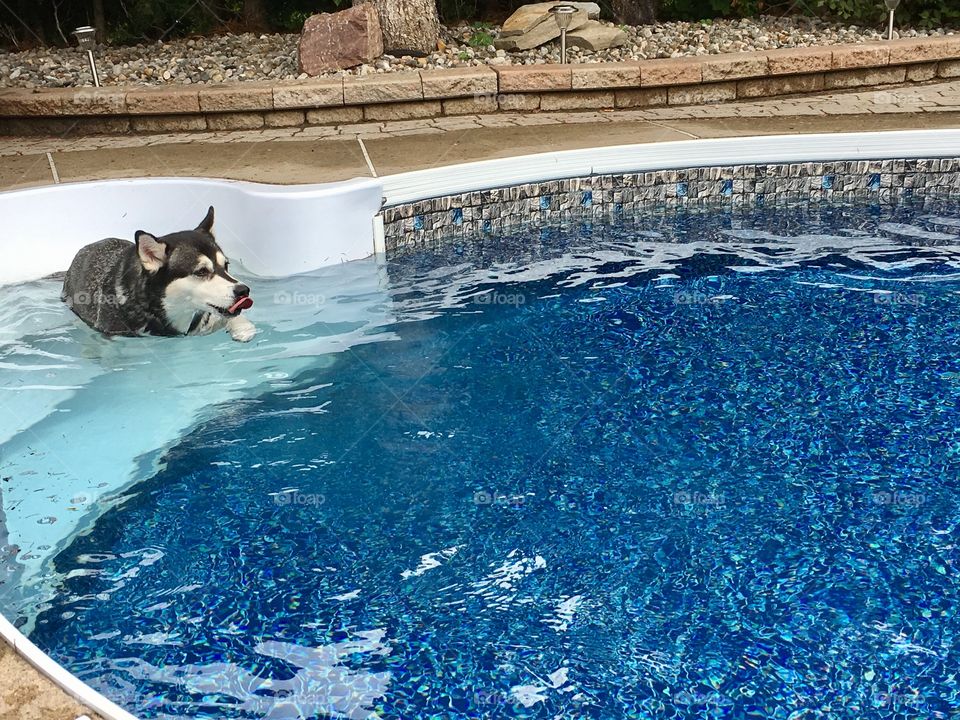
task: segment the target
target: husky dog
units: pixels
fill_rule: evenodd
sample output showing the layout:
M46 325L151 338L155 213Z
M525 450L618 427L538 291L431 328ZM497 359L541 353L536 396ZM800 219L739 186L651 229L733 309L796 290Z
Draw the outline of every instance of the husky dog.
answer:
M61 299L89 326L107 335L137 336L145 334L167 336L208 334L225 327L235 341L247 342L256 332L253 324L239 313L253 305L248 286L239 282L228 273L228 261L213 237L214 208L210 207L205 218L196 229L157 237L141 230L135 233L135 242L113 238L87 245L78 252L65 276Z

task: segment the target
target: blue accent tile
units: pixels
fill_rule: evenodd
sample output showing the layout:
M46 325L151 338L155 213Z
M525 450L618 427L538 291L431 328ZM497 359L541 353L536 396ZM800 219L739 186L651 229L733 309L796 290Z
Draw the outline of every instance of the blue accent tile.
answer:
M613 207L615 213L622 213L623 211L623 205L620 201L616 203L615 202Z
M881 177L879 173L875 173L870 176L869 185L869 189L872 191L879 191L881 186Z
M678 182L676 185L676 193L677 197L686 197L688 193L688 182Z
M592 207L593 202L592 191L583 191L581 195L581 205L586 208Z
M483 232L488 233L492 232L492 224L491 220L487 219L488 220L484 220L482 226Z
M821 183L821 188L824 190L832 190L834 183L834 176L830 175L823 175Z
M416 215L413 220L413 224L414 230L422 230L424 226L424 219L422 215Z
M551 199L549 195L542 195L539 199L539 206L541 210L548 210L550 207L550 201Z
M452 211L452 218L453 224L458 225L463 225L463 212L462 208L454 208Z
M765 204L765 195L761 193L756 195L756 197L755 202L757 206L764 206Z
M725 196L732 196L733 192L733 179L726 179L722 181L722 194Z

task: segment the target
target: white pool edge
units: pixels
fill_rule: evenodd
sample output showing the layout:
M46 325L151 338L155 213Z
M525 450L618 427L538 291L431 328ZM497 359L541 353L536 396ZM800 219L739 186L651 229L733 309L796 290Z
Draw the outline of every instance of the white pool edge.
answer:
M4 235L0 243L0 284L28 281L66 270L80 247L110 236L132 240L138 229L161 235L196 227L211 205L216 209L213 232L227 256L259 277L283 277L311 271L321 267L371 256L374 245L374 218L380 210L383 193L378 178L359 178L338 182L286 186L224 179L188 177L153 177L78 182L0 192L0 215L5 221Z
M932 158L960 156L960 129L775 136L676 141L552 152L456 165L384 176L378 179L382 184L385 207L443 196L526 183L585 176L724 165L749 165L806 162ZM11 646L15 652L66 693L107 720L139 720L131 714L77 678L42 651L0 614L0 638ZM382 214L376 213L373 218L373 254L382 254L384 250ZM296 195L301 189L292 185L288 192ZM438 187L444 188L441 194L432 189Z
M934 158L960 156L960 129L766 136L672 141L561 151L475 162L396 174L381 177L387 207L439 197L508 186L579 177L702 167L841 161Z
M106 720L137 720L137 718L77 678L57 663L35 645L4 617L0 614L0 638L12 647L15 653L26 661L67 694L89 709L94 711Z

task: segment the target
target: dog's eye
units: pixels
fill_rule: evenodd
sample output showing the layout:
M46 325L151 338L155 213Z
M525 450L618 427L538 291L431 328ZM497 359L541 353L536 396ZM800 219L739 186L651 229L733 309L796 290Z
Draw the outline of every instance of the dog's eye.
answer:
M208 277L211 273L210 269L205 268L201 268L194 272L195 276L202 278Z

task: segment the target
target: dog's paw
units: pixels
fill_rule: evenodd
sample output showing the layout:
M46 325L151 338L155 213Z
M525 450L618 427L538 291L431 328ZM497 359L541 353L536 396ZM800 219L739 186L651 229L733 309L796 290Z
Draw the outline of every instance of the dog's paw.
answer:
M239 342L248 342L254 337L257 331L253 323L247 319L242 317L238 317L230 320L228 324L228 331L232 339Z

